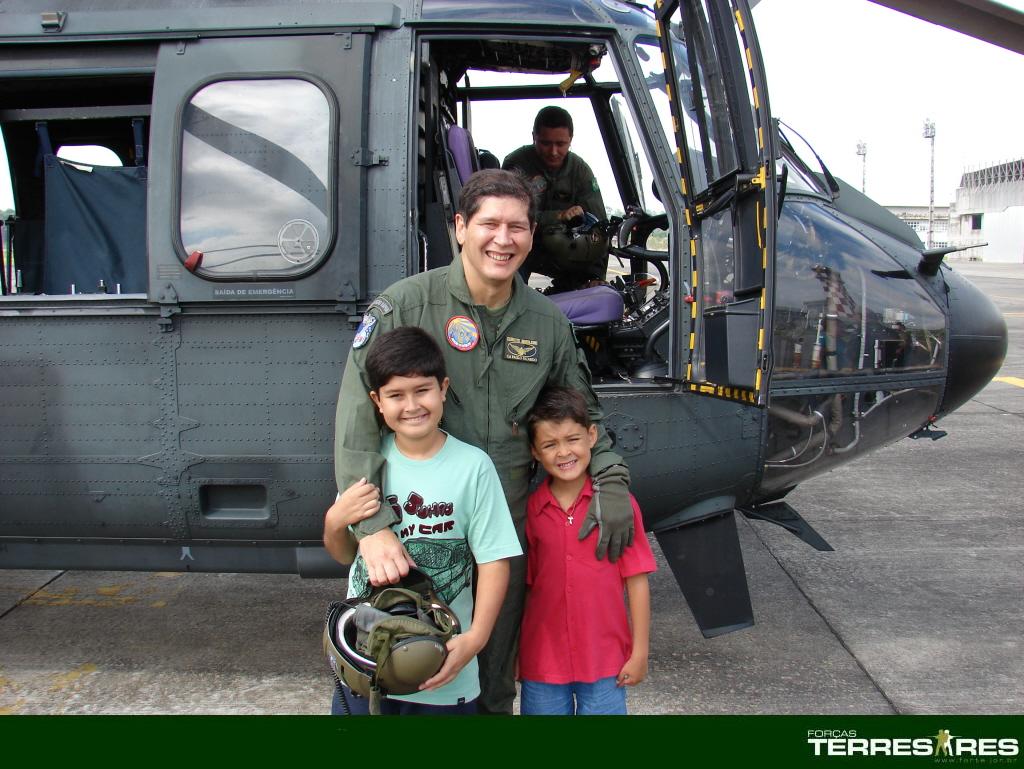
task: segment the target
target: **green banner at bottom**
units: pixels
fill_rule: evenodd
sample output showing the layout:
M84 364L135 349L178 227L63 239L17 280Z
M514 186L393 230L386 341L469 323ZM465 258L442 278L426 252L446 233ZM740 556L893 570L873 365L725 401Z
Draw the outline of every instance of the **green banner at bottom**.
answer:
M333 762L394 760L405 753L418 764L532 763L562 759L605 767L620 763L627 769L641 763L688 767L711 762L726 766L779 763L787 767L859 766L930 767L1024 766L1020 748L1024 738L1024 716L683 716L462 718L286 716L16 716L0 718L0 738L4 747L4 765L13 767L44 760L48 763L94 759L110 764L138 763L150 766L220 763L325 760Z

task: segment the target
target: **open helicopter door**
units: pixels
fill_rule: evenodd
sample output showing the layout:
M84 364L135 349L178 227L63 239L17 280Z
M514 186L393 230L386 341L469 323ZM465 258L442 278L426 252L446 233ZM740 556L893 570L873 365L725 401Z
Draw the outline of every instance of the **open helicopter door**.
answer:
M764 406L767 391L772 265L776 203L773 142L764 78L746 0L674 0L657 6L662 49L672 88L670 99L675 125L677 150L689 229L692 276L690 351L686 379L692 391Z
M774 145L764 77L747 0L666 0L656 6L661 48L665 64L686 219L690 240L690 333L679 351L686 364L685 385L692 392L758 407L766 405L770 356L772 282L777 196L775 188ZM686 511L687 524L655 532L703 635L712 637L754 624L732 503L720 498Z

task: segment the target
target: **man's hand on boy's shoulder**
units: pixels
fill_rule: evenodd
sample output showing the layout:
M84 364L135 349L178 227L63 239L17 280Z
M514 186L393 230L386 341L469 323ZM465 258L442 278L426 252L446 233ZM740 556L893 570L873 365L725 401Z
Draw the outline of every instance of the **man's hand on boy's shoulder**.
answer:
M625 465L611 465L593 476L593 486L594 492L579 534L579 540L585 539L596 526L599 530L596 557L600 560L607 556L611 562L617 561L625 548L632 544L634 533L634 517L628 489L629 472Z

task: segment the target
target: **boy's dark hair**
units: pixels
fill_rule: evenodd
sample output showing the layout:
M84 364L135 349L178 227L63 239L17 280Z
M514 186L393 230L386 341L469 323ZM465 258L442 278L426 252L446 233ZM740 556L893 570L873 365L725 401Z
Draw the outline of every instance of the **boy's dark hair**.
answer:
M569 133L571 139L574 134L573 120L571 114L563 108L555 106L548 106L541 109L537 114L535 118L533 129L535 135L540 128L567 128Z
M517 172L499 169L486 169L473 173L463 187L460 197L458 212L467 224L481 207L483 199L488 197L511 198L519 200L527 205L528 220L531 226L535 224L537 217L537 203L533 193L523 176Z
M447 375L443 355L438 345L429 334L419 327L403 326L383 333L371 344L364 362L369 385L372 391L377 391L395 376L420 376L437 378L439 385Z
M589 429L593 423L589 414L587 402L583 395L576 390L567 387L557 386L549 386L542 390L526 418L526 428L529 439L532 445L537 424L542 421L560 422L568 419L585 428Z

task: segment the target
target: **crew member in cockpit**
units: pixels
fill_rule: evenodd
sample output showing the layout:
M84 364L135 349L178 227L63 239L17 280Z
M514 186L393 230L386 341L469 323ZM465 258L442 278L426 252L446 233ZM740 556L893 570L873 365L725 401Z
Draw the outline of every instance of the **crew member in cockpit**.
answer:
M536 114L533 129L533 143L519 148L506 157L501 167L524 174L538 201L539 214L534 246L520 271L522 277L527 281L531 273L537 272L552 278L555 292L582 288L592 282L605 280L608 256L606 238L597 231L593 237L572 237L567 227L568 223L582 219L587 212L600 220L607 218L602 197L593 172L585 161L569 149L574 135L572 116L560 107L546 106Z

